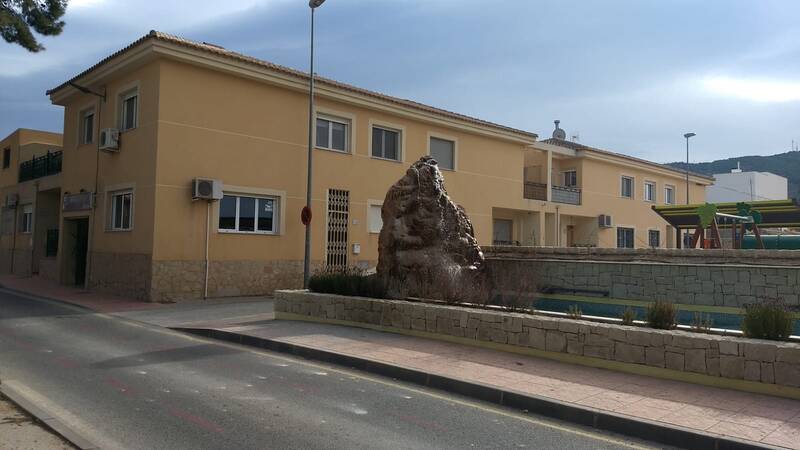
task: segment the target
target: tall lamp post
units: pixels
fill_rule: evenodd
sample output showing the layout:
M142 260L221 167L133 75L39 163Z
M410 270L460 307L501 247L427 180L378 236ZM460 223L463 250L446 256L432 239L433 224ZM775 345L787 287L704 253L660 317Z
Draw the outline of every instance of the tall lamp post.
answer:
M686 203L688 206L689 202L689 139L697 134L690 132L683 135L686 140Z
M311 11L311 36L310 41L309 104L308 129L308 147L307 170L307 187L306 204L302 216L305 227L305 241L303 275L303 286L307 289L309 285L311 247L310 243L311 235L311 210L312 184L313 129L314 103L314 15L315 9L322 5L325 0L310 0L308 4Z

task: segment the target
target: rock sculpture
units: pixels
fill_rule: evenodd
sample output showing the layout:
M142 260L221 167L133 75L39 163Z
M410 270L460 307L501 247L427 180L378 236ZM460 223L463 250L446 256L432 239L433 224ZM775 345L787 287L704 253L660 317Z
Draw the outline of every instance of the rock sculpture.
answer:
M405 175L389 189L382 207L383 226L379 238L379 259L377 267L377 275L383 282L387 291L387 296L392 298L417 297L470 301L464 297L474 295L484 261L483 254L475 239L473 226L462 208L451 201L445 189L444 181L436 161L431 156L423 156L408 169Z

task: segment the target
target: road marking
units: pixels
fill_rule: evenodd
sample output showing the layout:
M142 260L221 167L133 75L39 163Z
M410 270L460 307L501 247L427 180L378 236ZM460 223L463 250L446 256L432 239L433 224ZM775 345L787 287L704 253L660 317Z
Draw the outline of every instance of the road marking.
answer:
M93 317L97 317L138 328L142 328L152 332L180 338L189 341L223 346L267 358L271 358L350 376L351 379L359 379L415 393L447 402L522 421L572 434L636 449L644 449L651 448L628 442L621 439L604 436L598 433L584 431L506 411L501 409L472 402L453 398L370 376L360 373L324 365L297 358L285 356L261 350L209 338L203 338L141 322L122 316L118 316L97 312L42 297L33 296L1 288L0 291L16 296L44 302L89 314ZM162 392L170 392L165 388Z

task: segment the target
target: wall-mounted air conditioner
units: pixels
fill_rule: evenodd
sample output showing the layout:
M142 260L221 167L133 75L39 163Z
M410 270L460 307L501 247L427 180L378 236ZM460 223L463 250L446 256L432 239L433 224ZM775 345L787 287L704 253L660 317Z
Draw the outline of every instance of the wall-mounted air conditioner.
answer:
M604 215L599 215L598 220L598 224L600 228L609 228L613 227L613 223L612 216L603 214Z
M193 180L192 193L192 199L221 200L223 196L222 187L222 182L218 180L203 178L196 178Z
M99 149L107 151L118 151L119 147L119 138L120 134L118 129L110 128L105 128L100 131L100 136Z

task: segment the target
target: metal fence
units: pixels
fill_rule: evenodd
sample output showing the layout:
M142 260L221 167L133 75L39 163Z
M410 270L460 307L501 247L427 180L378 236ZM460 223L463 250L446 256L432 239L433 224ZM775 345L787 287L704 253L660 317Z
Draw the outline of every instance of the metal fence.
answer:
M31 160L22 162L19 168L19 182L23 182L43 177L60 173L62 169L62 151L48 152L47 154L37 157L32 158Z

